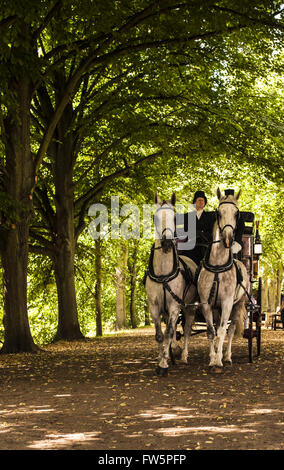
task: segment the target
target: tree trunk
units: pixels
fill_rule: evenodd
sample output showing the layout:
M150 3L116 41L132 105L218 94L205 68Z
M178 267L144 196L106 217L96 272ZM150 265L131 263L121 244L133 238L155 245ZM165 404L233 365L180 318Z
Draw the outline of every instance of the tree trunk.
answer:
M262 300L262 312L266 312L269 311L268 293L268 282L267 278L263 278L262 281L262 290L261 294Z
M37 350L31 335L28 321L27 302L27 275L29 226L33 211L32 196L35 180L34 165L30 148L30 108L32 92L31 79L19 65L17 72L17 77L10 80L9 87L16 104L13 110L3 119L2 139L4 143L6 160L5 173L3 180L4 190L7 194L7 198L13 207L6 218L6 226L3 232L1 244L1 253L3 269L4 293L4 322L5 332L2 352L8 353L29 352ZM27 25L22 22L19 34L19 45L17 49L18 57L30 54L29 33Z
M269 311L271 312L275 312L276 310L276 291L277 285L276 279L270 279L269 284L268 295L269 307Z
M126 316L126 276L127 268L128 250L126 244L122 244L119 248L117 268L116 269L116 330L124 329L127 327Z
M276 305L280 307L281 305L281 289L283 278L283 265L281 264L279 264L279 267L277 271L277 281L276 298Z
M74 259L75 251L74 228L73 205L73 197L63 197L62 191L57 191L57 209L56 213L57 223L57 227L56 254L53 261L57 288L58 304L58 326L55 341L60 339L69 340L82 339L83 336L80 330L77 307L75 284L75 278ZM62 181L62 187L65 183ZM63 176L62 180L66 179Z
M98 239L95 242L95 246L96 256L95 260L96 276L95 299L96 297L96 336L102 336L103 332L102 329L102 315L101 292L101 241L102 240Z
M138 243L137 241L134 245L134 250L132 254L132 262L130 266L130 284L131 288L130 301L130 316L131 326L133 329L137 328L136 313L136 298L137 288L136 284L137 276L137 261L138 247Z
M56 254L53 260L57 287L58 301L58 327L55 340L63 339L68 340L82 339L83 337L79 326L75 286L75 271L74 267L75 245L74 222L74 201L73 184L74 144L71 130L72 120L72 106L70 102L65 109L61 119L56 129L56 139L57 137L54 166L55 199L56 207ZM60 86L58 83L58 89L60 94Z
M72 247L70 247L66 241L62 241L61 247L58 254L53 262L57 287L58 307L58 326L55 341L61 339L69 341L83 338L79 325L77 308L75 287L74 270L74 251Z
M38 349L32 338L28 321L27 302L27 273L28 251L28 222L22 222L17 224L15 229L8 230L2 241L2 260L4 288L4 317L3 321L5 332L2 353L34 352Z

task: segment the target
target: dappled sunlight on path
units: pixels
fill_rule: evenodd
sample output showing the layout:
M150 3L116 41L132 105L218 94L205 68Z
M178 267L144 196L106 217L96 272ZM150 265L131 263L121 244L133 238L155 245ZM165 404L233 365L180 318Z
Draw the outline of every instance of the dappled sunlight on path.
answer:
M177 450L196 449L284 449L284 439L283 346L284 332L264 331L262 357L252 365L247 362L247 345L243 340L235 345L233 367L225 368L223 374L217 376L208 372L207 365L207 339L193 340L190 347L190 361L188 365L178 362L176 366L171 366L168 378L155 377L156 355L156 345L152 335L116 336L100 340L52 345L46 349L50 352L31 355L2 356L0 369L1 379L1 398L0 449L51 449L100 449L151 449Z

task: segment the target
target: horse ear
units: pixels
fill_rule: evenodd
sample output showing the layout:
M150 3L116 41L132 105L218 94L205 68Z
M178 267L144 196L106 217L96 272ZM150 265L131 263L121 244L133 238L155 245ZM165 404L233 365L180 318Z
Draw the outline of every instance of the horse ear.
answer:
M155 194L155 204L157 204L161 205L162 203L161 199L160 198L156 192Z
M237 201L239 198L241 193L241 189L240 189L235 197Z
M219 200L221 199L222 195L221 196L221 192L218 186L217 192L217 196Z
M174 192L171 197L171 205L175 206L176 200L176 195Z

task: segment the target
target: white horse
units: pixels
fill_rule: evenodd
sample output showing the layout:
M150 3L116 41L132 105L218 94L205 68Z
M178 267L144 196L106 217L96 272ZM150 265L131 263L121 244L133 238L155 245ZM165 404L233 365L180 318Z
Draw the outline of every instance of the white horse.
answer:
M185 315L184 336L184 348L182 354L182 360L187 363L188 351L188 342L195 313L195 309L193 305L197 295L197 291L193 281L195 279L196 265L193 261L186 257L178 257L175 240L175 212L174 207L176 200L175 194L173 194L170 201L161 201L159 197L155 194L155 201L157 208L154 218L155 222L155 242L151 252L148 270L146 272L146 282L145 284L149 307L150 312L155 326L156 333L155 337L159 347L159 364L156 371L159 376L166 376L168 372L168 363L171 344L176 342L176 327L181 309ZM162 317L165 321L166 325L165 332L162 332L161 321Z
M223 347L228 321L231 320L228 330L228 343L226 352L224 358L225 362L232 363L231 354L231 346L237 323L242 320L242 316L245 312L245 293L248 288L248 278L246 269L243 263L233 259L231 247L234 240L234 235L239 215L238 202L241 190L237 195L222 196L218 187L217 193L219 204L217 212L217 218L213 230L213 242L210 251L203 261L201 270L198 279L197 287L203 312L207 325L207 334L210 344L210 362L209 366L217 370L223 367ZM214 321L216 321L217 333L217 339L215 334ZM215 349L215 339L217 344Z

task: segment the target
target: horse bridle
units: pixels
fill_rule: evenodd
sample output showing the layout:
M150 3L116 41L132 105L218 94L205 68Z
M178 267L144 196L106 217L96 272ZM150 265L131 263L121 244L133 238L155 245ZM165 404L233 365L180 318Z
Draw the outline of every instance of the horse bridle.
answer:
M221 217L219 213L219 207L223 204L229 204L233 205L237 208L236 219L236 226L240 215L239 210L237 206L234 202L230 201L221 201L219 205L217 210L216 211L217 217L217 221L220 232L222 234L225 228L228 227L232 228L234 234L237 226L234 227L230 224L228 224L224 225L221 229L220 225L220 221L219 223Z
M174 208L167 206L168 207L163 207L163 205L157 209L156 213L154 216L154 222L157 233L159 237L159 239L162 239L165 231L168 230L171 232L172 236L172 238L168 240L172 240L172 243L175 239L175 238L173 230L169 227L165 227L160 234L156 224L155 216L160 210L171 210L174 212L175 212ZM160 248L159 246L158 248Z

